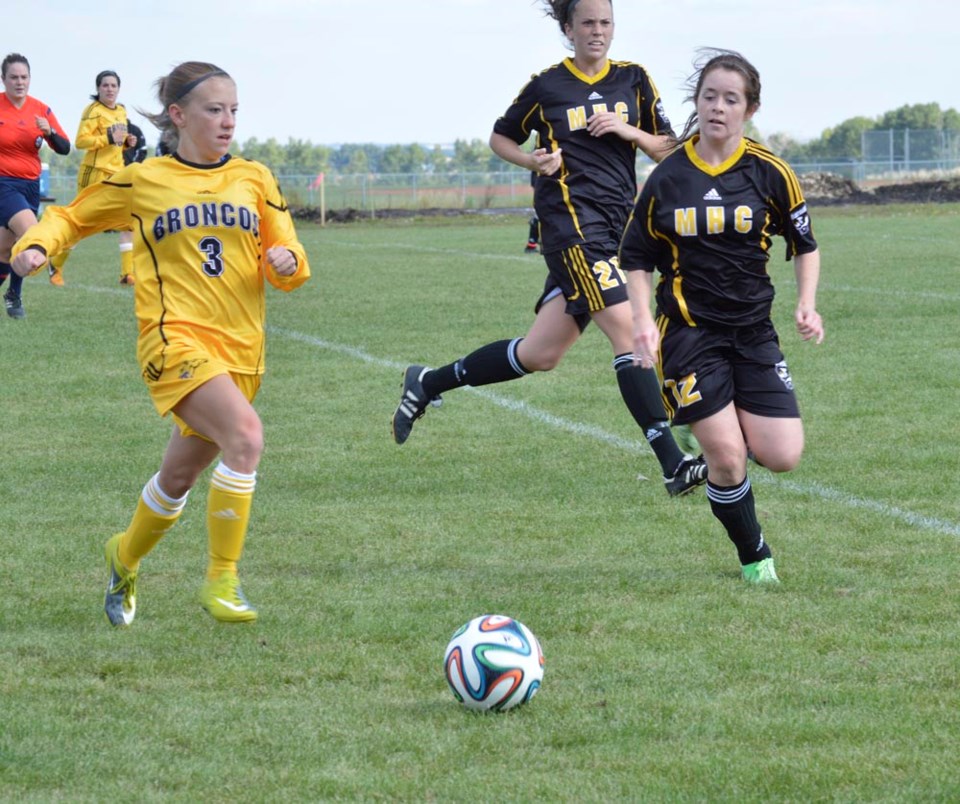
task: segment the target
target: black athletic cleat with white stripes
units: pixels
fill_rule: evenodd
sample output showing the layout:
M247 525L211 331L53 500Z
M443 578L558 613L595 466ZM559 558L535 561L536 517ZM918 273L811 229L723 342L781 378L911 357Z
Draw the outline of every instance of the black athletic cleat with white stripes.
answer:
M403 378L401 400L393 416L392 423L393 436L397 444L403 444L409 436L412 430L414 422L422 416L430 403L436 406L441 404L441 397L428 398L420 382L429 369L419 365L412 365L407 367Z
M664 482L667 492L671 497L685 495L695 490L697 486L704 484L707 479L707 465L702 456L694 457L686 455L679 465L672 477L664 477Z

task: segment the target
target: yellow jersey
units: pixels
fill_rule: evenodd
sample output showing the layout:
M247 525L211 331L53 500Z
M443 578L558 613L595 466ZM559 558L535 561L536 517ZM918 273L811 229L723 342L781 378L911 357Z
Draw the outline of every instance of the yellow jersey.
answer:
M279 290L290 291L305 283L311 274L304 248L298 241L291 216L276 179L263 164L229 155L220 164L205 166L190 164L173 155L131 164L107 180L85 188L69 206L48 206L40 222L29 229L15 245L15 254L34 246L54 255L73 242L101 231L134 227L135 307L139 330L138 361L143 370L163 360L164 348L171 343L197 343L232 371L244 374L263 374L265 305L264 278ZM291 276L279 276L265 261L265 251L275 246L285 247L297 258L297 271Z
M75 147L85 152L80 168L94 168L109 174L115 173L124 167L122 144L118 145L111 144L109 138L109 128L118 123L127 126L128 120L125 107L118 103L112 110L96 99L83 110L75 141Z

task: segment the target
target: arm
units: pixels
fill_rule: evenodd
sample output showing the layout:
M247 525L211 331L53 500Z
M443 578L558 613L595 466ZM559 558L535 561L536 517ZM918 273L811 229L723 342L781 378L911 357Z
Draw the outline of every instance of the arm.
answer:
M628 294L633 321L634 363L646 368L653 367L656 363L657 354L659 350L659 332L651 311L653 276L652 272L640 269L627 271L628 281Z
M618 113L609 111L592 115L587 122L587 130L593 137L600 137L609 134L614 134L622 139L635 145L654 161L659 162L676 146L673 138L667 135L657 135L646 132L625 122Z
M295 289L305 283L311 276L310 268L305 250L298 240L291 215L275 178L269 173L265 183L265 196L261 221L261 230L266 279L275 287L287 292Z
M69 206L51 206L46 209L40 222L30 227L16 243L13 250L15 256L28 249L32 249L44 255L44 260L31 268L39 268L45 261L45 255L55 254L74 242L95 233L112 229L123 229L129 226L131 214L130 203L132 188L130 181L135 174L131 172L140 165L133 165L116 175L111 182L100 182L90 186L80 193Z
M70 151L70 144L68 140L56 130L48 119L43 116L36 116L35 122L45 140L54 152L60 155L67 155Z
M84 116L80 121L74 143L79 150L97 150L113 144L110 138L110 128L106 132L100 133L100 118L96 116Z
M803 340L814 340L817 344L822 343L825 334L822 319L816 309L816 293L819 281L820 267L820 254L818 249L811 252L800 254L794 257L798 296L798 300L795 315L797 330Z
M562 148L550 153L544 148L539 148L531 152L524 151L519 144L505 135L493 131L489 143L491 148L501 159L541 175L551 175L559 170L562 164Z

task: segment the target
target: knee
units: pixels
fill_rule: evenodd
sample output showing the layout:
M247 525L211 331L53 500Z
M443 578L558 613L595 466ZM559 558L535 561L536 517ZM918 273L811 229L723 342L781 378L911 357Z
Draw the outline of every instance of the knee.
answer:
M528 362L524 362L524 366L532 372L542 372L551 371L559 365L562 355L560 354L542 354L533 359Z
M528 351L522 349L525 341L520 344L517 355L524 368L531 372L542 372L551 371L559 365L566 350L561 348L540 348Z
M792 471L799 465L802 454L802 448L795 449L781 449L754 456L757 462L765 468L774 473L780 473Z
M239 472L250 473L256 470L263 451L264 445L262 425L252 408L248 413L234 422L221 447L222 457L225 464L235 471Z

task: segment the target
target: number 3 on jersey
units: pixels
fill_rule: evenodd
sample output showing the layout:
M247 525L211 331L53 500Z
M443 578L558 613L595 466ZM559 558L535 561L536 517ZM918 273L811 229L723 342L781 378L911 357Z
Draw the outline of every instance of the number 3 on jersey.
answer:
M223 274L224 266L222 257L223 245L219 238L208 236L201 239L198 244L198 248L206 255L207 259L202 262L201 267L203 271L207 276L214 277L219 277Z

